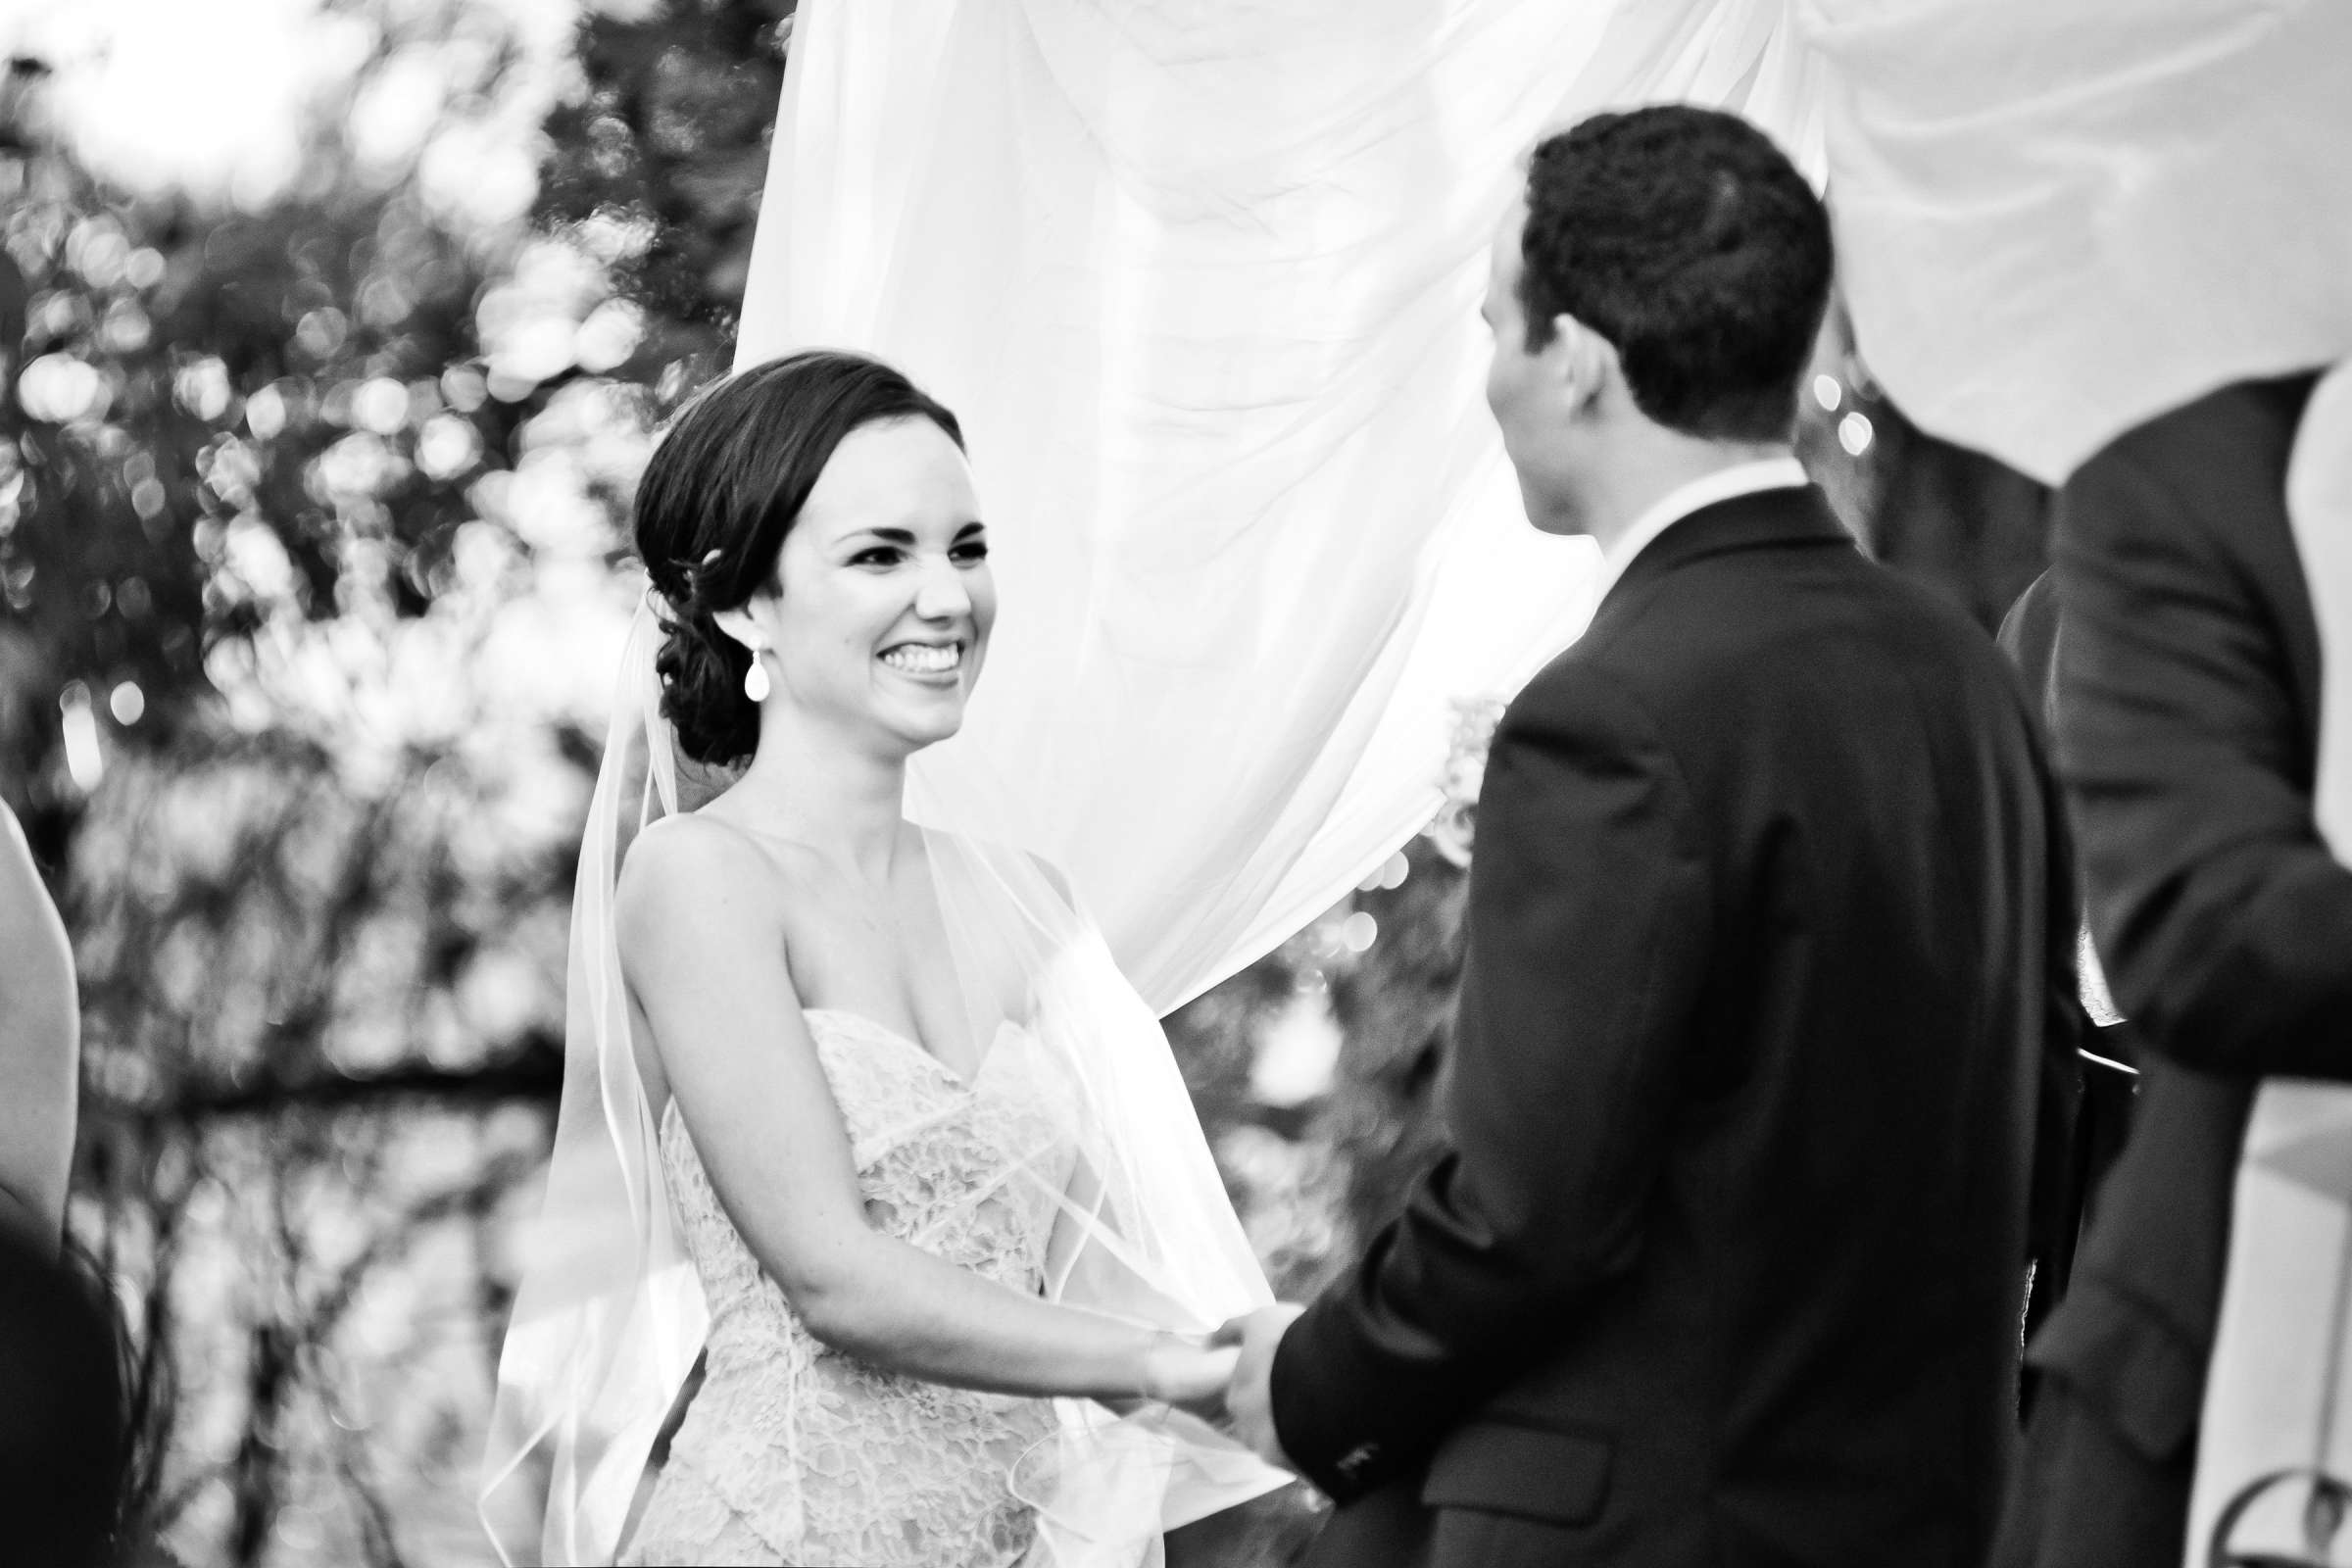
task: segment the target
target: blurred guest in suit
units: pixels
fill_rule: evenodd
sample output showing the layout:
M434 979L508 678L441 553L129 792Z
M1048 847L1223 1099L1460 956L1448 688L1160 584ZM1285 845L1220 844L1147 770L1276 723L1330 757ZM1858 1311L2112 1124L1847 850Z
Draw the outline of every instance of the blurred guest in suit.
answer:
M2039 1377L2020 1467L1992 1560L1997 1568L2137 1568L2180 1561L2206 1375L2222 1295L2235 1171L2254 1092L2263 1075L2352 1076L2352 874L2329 854L2313 817L2321 659L2316 623L2285 510L2285 472L2296 430L2317 376L2309 373L2227 386L2128 432L2078 469L2062 494L2055 571L2064 619L2057 655L2060 766L2080 847L2090 925L2118 1009L2132 1022L2143 1073L2129 1142L2100 1193L2067 1298L2028 1349Z

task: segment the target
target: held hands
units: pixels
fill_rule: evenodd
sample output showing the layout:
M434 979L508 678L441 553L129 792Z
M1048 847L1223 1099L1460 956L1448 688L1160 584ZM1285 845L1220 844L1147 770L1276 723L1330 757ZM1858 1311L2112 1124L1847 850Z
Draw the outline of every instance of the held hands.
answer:
M1271 1411L1270 1379L1275 1352L1285 1331L1306 1308L1297 1303L1276 1303L1229 1321L1207 1338L1163 1331L1155 1334L1143 1361L1143 1396L1185 1410L1207 1422L1225 1424L1234 1436L1270 1464L1297 1471L1282 1449Z
M1271 1407L1270 1379L1275 1353L1284 1333L1306 1308L1298 1303L1278 1302L1226 1323L1216 1337L1220 1342L1239 1341L1239 1354L1222 1400L1235 1436L1266 1462L1294 1472L1298 1470L1282 1449Z
M1145 1397L1182 1409L1213 1424L1223 1419L1226 1391L1241 1353L1235 1339L1222 1329L1207 1337L1165 1331L1155 1334L1144 1359L1143 1390Z

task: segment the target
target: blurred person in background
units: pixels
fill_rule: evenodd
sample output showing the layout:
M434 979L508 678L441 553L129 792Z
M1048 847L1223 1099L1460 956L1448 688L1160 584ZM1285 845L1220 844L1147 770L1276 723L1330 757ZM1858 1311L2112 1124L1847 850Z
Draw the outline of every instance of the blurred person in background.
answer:
M35 1568L79 1568L168 1560L128 1550L122 1526L131 1513L134 1443L125 1361L111 1298L77 1253L61 1254L55 1234L30 1235L19 1225L0 1225L0 1561Z
M2238 1159L2262 1077L2352 1078L2352 877L2323 840L2313 808L2320 735L2321 638L2285 505L2288 461L2317 370L2226 386L2127 431L2076 471L2062 494L2054 576L2064 623L2056 649L2059 763L2081 849L2089 921L2117 1004L2143 1049L2130 1139L2100 1191L2066 1298L2027 1353L2038 1374L2020 1469L1992 1562L1999 1568L2095 1568L2178 1560L2187 1523L2208 1370L2221 1310Z
M72 952L62 920L44 885L19 822L5 803L0 803L0 1228L20 1232L53 1253L60 1242L74 1135L78 1054L78 1013Z

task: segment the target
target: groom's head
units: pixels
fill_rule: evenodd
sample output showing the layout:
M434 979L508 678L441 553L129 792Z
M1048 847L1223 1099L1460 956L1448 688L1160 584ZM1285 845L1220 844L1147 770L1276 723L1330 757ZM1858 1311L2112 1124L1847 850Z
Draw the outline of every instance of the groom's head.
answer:
M1595 477L1613 464L1698 444L1738 449L1788 441L1798 391L1829 298L1833 252L1827 216L1814 191L1769 138L1737 116L1681 105L1596 115L1540 144L1531 157L1525 190L1496 236L1485 314L1495 338L1488 393L1534 522L1550 531L1587 531Z

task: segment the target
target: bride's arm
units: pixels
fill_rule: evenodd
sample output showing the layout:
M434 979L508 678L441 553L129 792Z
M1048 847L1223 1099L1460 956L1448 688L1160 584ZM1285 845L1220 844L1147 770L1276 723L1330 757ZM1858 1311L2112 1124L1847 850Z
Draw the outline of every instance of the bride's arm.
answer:
M1219 1393L1235 1352L1024 1295L874 1230L866 1218L847 1135L788 973L781 894L744 872L740 846L726 829L682 816L656 825L633 847L621 878L616 908L623 968L652 1027L662 1067L719 1200L746 1243L818 1340L869 1363L928 1381L1007 1394L1199 1402Z

